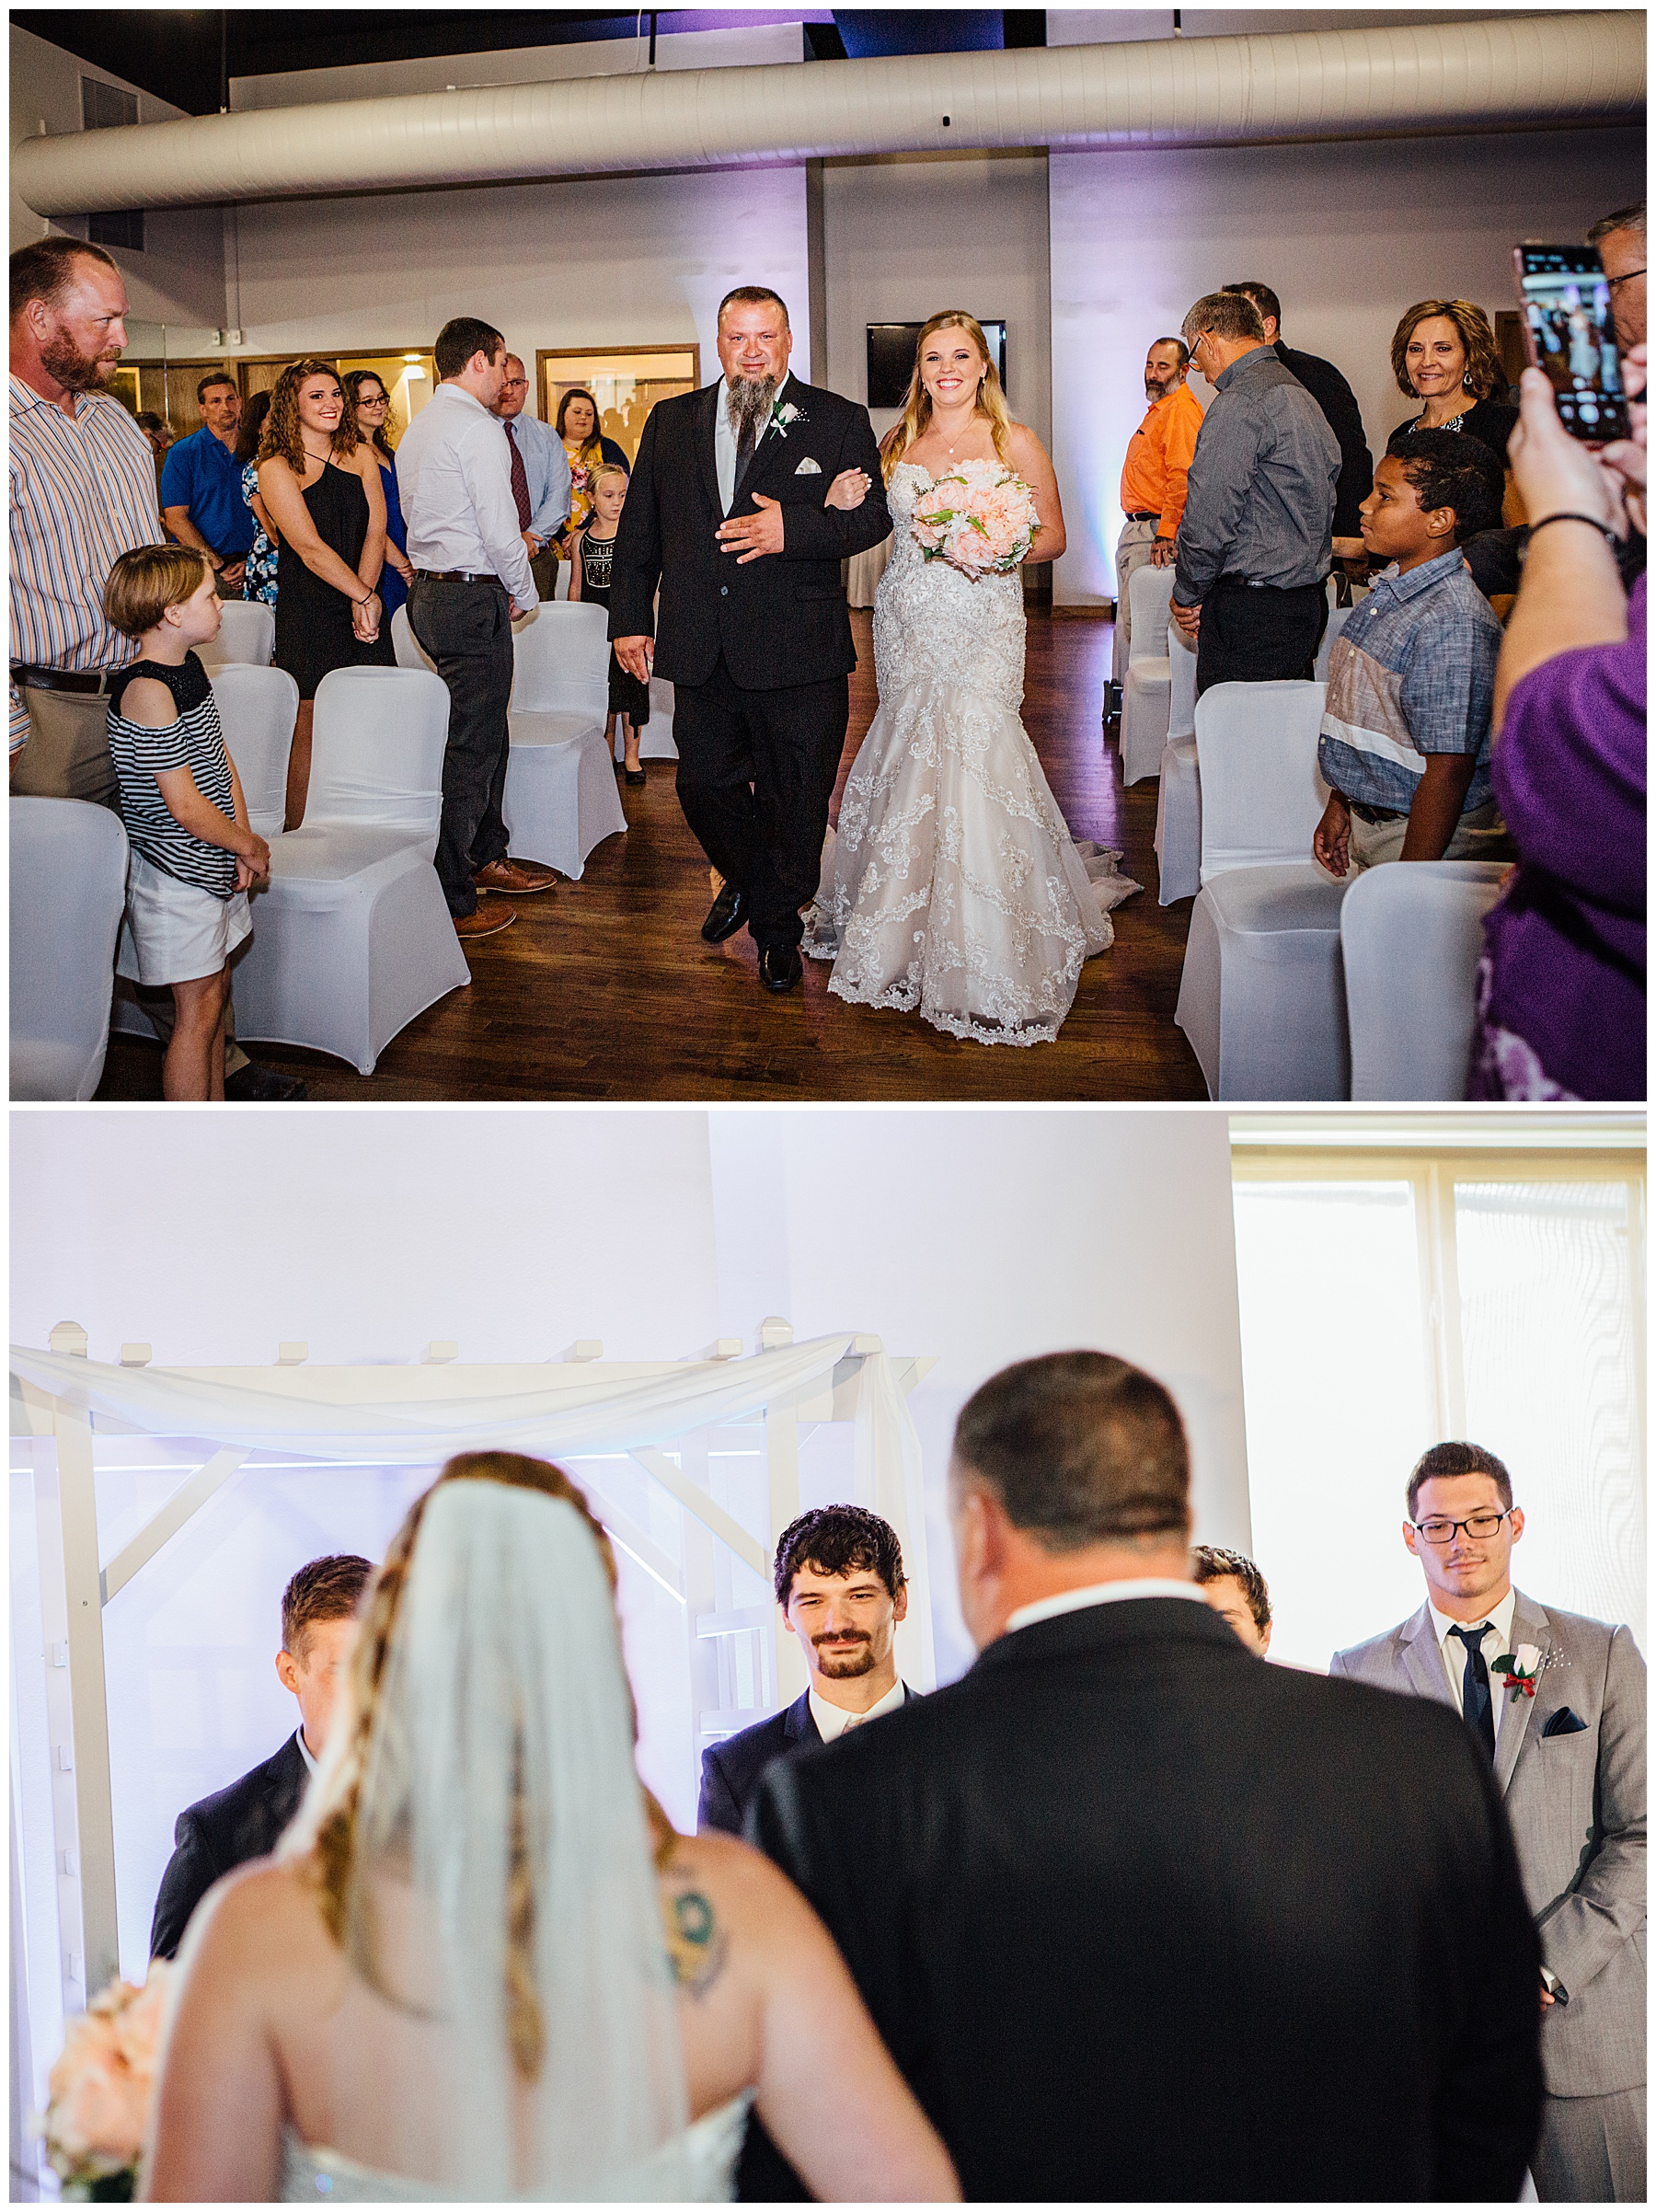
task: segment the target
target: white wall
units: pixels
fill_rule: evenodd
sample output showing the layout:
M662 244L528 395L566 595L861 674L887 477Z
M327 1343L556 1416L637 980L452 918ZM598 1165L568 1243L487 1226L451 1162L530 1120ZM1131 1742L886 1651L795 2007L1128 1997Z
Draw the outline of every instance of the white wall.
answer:
M1069 530L1068 552L1054 571L1055 598L1083 605L1112 597L1121 455L1144 411L1142 365L1149 340L1177 331L1194 299L1226 282L1252 276L1271 284L1282 300L1287 342L1336 362L1354 387L1376 455L1391 428L1414 411L1390 376L1389 339L1404 308L1423 296L1466 296L1492 314L1513 304L1510 251L1521 237L1579 238L1599 215L1644 191L1642 133L1611 130L1317 145L1166 152L1054 154L1051 160L1054 452Z

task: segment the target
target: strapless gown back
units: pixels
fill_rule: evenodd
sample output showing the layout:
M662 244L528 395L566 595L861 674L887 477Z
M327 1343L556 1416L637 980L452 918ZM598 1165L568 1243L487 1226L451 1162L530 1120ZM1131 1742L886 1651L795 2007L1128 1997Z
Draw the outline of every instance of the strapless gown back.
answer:
M933 479L920 466L899 463L887 490L895 532L892 555L876 593L873 628L880 707L847 778L836 836L802 950L834 964L828 989L852 1003L915 1011L942 1031L981 1042L1027 1045L1053 1040L1075 997L1083 962L1113 943L1109 909L1140 887L1117 872L1120 853L1075 846L1020 720L1026 651L1021 575L969 578L941 560L926 560L908 526L914 502Z
M614 2185L602 2193L607 2201L634 2202L662 2201L664 2175L671 2173L673 2201L715 2202L734 2201L736 2172L753 2093L746 2092L692 2123L672 2158L661 2158L659 2174L647 2168L615 2176ZM280 2201L316 2205L474 2200L472 2191L439 2191L405 2177L368 2168L327 2149L306 2145L290 2129L285 2132Z

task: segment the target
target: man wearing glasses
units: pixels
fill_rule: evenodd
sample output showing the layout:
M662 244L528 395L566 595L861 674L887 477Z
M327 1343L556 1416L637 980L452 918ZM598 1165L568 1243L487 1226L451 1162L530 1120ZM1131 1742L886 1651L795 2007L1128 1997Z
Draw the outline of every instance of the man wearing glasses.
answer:
M509 445L513 497L537 592L545 602L554 598L558 566L556 537L571 512L571 473L563 444L549 426L524 411L530 387L524 363L518 356L507 354L500 396L490 411L502 422Z
M1428 1597L1419 1612L1389 1632L1334 1656L1329 1674L1454 1705L1489 1757L1508 1813L1542 1949L1542 2049L1547 2091L1532 2172L1540 2201L1642 2201L1645 2195L1645 1667L1630 1630L1541 1606L1512 1585L1509 1559L1525 1524L1504 1464L1477 1445L1450 1441L1429 1449L1410 1475L1403 1541L1421 1564Z

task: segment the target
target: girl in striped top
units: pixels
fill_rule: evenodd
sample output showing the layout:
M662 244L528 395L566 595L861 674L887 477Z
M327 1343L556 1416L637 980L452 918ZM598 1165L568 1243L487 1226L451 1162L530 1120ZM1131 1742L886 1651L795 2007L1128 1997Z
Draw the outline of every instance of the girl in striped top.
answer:
M105 595L105 610L113 628L138 641L139 656L112 681L107 727L131 849L126 917L117 972L146 986L171 986L177 1016L163 1066L164 1095L170 1100L224 1099L224 1021L230 995L229 955L250 932L247 890L270 869L270 846L252 829L206 672L192 648L217 636L220 614L213 572L195 549L171 545L138 547L116 560Z

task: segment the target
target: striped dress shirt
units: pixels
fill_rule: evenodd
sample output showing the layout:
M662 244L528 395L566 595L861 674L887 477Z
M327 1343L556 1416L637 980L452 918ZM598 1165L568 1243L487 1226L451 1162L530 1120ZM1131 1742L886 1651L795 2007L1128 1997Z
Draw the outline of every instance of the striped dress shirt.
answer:
M9 415L11 662L85 673L124 665L139 649L109 624L102 608L104 589L118 556L136 547L161 542L154 460L149 445L125 409L109 396L76 394L74 421L14 374L10 380ZM9 690L10 749L15 755L28 740L29 724L22 694L14 680Z

